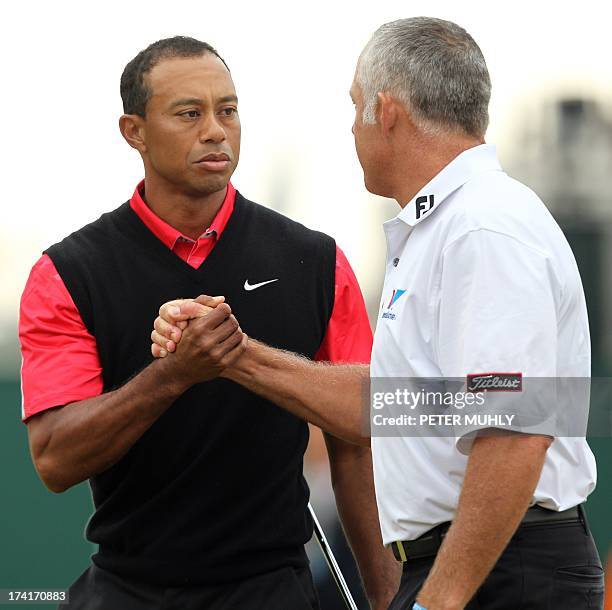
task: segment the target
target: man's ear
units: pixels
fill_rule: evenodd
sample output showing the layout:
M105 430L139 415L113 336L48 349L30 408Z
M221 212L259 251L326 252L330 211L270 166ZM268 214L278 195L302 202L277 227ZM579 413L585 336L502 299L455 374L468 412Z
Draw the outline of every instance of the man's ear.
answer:
M146 152L145 135L145 122L143 117L133 114L123 114L119 120L119 127L122 135L127 142L131 147L136 149L142 154Z
M398 119L398 112L397 101L388 94L384 92L380 92L377 94L378 100L378 106L379 120L383 135L388 136L395 126Z

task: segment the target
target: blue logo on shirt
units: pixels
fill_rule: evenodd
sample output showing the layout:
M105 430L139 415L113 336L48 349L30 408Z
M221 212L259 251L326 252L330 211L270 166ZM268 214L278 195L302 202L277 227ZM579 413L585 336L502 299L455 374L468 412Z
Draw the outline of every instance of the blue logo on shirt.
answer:
M391 299L388 306L387 305L387 309L391 309L393 306L406 291L407 290L395 289L393 292Z
M396 318L396 314L390 311L395 303L406 293L406 290L400 289L394 289L391 298L387 307L387 311L384 312L382 316L383 319L390 319L394 320Z

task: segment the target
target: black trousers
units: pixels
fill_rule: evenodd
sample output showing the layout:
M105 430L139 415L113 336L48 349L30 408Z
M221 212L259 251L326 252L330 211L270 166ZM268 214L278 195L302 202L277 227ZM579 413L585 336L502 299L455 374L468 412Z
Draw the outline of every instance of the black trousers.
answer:
M489 575L467 606L465 610L603 610L604 588L603 568L585 519L583 523L523 525L519 528ZM405 562L399 590L388 610L410 610L433 564L435 557L431 557ZM455 561L463 561L459 555Z
M243 581L221 586L199 586L166 588L127 580L92 564L69 589L69 604L58 605L58 610L259 610L320 610L319 604L309 568L294 568L288 567Z

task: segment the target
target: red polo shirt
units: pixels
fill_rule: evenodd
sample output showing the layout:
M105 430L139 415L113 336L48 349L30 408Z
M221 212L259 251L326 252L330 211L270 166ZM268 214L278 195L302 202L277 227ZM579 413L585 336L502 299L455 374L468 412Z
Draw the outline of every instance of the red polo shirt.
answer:
M20 308L19 331L22 353L21 383L23 396L22 415L23 419L50 408L97 396L103 392L102 372L95 338L88 332L72 299L53 263L47 255L43 255L32 268L22 296ZM369 363L372 344L372 335L363 298L355 276L343 252L337 247L336 258L335 289L334 306L324 339L315 357L317 361ZM152 233L178 256L195 268L203 264L217 242L234 210L236 191L230 182L223 203L211 224L196 241L185 236L158 217L145 203L140 193L142 182L136 187L130 206Z

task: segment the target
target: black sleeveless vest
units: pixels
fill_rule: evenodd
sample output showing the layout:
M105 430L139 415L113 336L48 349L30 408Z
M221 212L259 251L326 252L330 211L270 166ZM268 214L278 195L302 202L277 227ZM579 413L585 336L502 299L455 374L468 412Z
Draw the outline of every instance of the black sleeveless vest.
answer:
M306 507L310 493L302 474L303 455L309 437L306 423L228 380L218 379L191 387L145 433L116 465L90 479L95 511L86 528L86 538L100 546L92 560L100 567L137 580L168 586L230 582L289 565L306 565L303 545L313 533ZM95 336L102 366L105 392L121 385L150 363L150 331L160 305L168 300L205 294L225 296L246 334L271 345L313 357L323 340L334 303L335 243L330 237L306 228L237 194L234 212L214 249L199 269L193 269L155 237L126 203L76 232L47 250L75 303L88 330ZM247 292L243 286L277 278L275 282Z

